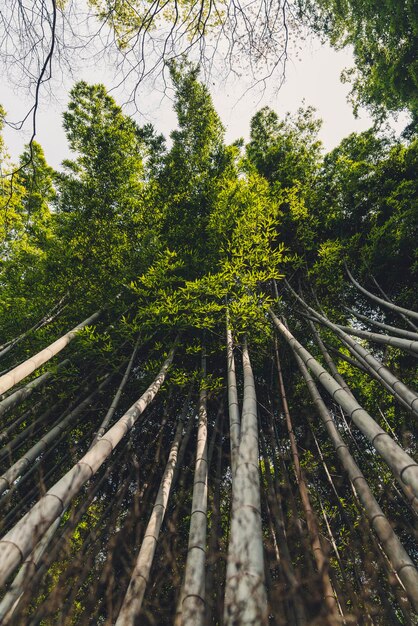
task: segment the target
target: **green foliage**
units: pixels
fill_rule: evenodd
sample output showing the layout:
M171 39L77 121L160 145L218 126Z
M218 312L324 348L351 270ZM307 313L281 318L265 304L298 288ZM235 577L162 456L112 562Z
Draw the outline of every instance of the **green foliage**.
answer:
M299 108L295 115L287 114L283 120L279 120L278 115L266 106L258 112L251 120L251 132L250 141L246 148L247 156L250 162L269 182L274 183L286 188L298 184L303 186L311 184L318 170L321 148L321 144L317 137L318 132L322 122L314 117L315 110L311 107Z
M197 79L198 67L184 63L170 65L170 73L176 91L174 106L178 120L178 129L171 133L172 147L163 158L163 164L158 180L158 195L162 213L161 231L169 247L181 254L189 278L203 269L208 256L206 247L201 235L206 229L209 217L215 204L219 185L230 173L232 166L231 152L223 145L224 129L219 117L214 109L209 92Z
M177 36L176 27L178 26L181 34L188 42L200 39L203 32L208 33L225 22L225 11L221 3L214 11L210 4L189 2L191 0L172 1L168 2L159 10L151 8L139 0L128 1L124 0L87 0L98 19L106 23L114 32L117 45L122 51L131 46L132 38L136 39L144 32L152 32L157 30L165 23L172 25L173 33Z
M95 294L95 299L108 299L110 295L115 295L123 282L127 282L148 265L157 245L154 230L153 215L146 207L143 192L143 177L144 173L142 161L143 144L138 128L134 122L122 113L121 109L107 93L103 85L88 85L81 81L72 90L68 110L64 115L64 125L71 149L77 152L76 160L64 162L65 173L59 176L58 226L60 235L65 243L54 260L65 282L78 290L87 283Z
M352 46L354 54L355 67L344 72L344 80L352 83L351 96L357 111L360 106L368 106L377 116L382 117L386 111L410 110L414 119L411 128L416 126L418 111L418 62L417 58L418 40L418 20L415 2L411 1L400 3L395 0L388 0L383 3L376 0L346 0L342 2L338 0L300 0L299 5L303 18L309 20L314 29L338 48Z
M170 66L178 121L170 149L150 125L140 127L127 117L101 85L76 84L64 120L69 143L76 156L59 175L49 168L37 143L33 147L33 162L26 165L28 153L22 154L22 168L12 188L5 186L0 200L9 202L1 224L4 248L0 268L1 297L0 326L8 339L25 330L65 295L65 307L56 320L28 337L12 355L10 363L19 362L104 304L104 314L95 327L84 327L72 344L71 366L60 372L60 385L47 387L63 405L96 388L106 374L118 371L115 379L91 410L65 434L53 464L45 455L49 481L75 460L62 456L68 447L79 458L98 413L106 410L138 335L142 344L118 410L122 413L154 377L176 336L177 354L151 417L140 421L130 440L129 462L136 476L126 491L150 502L158 478L148 468L160 463L165 444L172 439L175 416L189 390L207 389L209 422L214 425L216 405L225 390L225 327L227 317L236 347L238 387L241 391L240 343L246 336L256 377L259 417L267 454L274 460L272 479L279 494L294 565L302 571L311 566L300 533L300 504L297 500L295 479L289 470L291 459L288 435L278 403L269 310L272 306L282 313L299 340L318 358L323 360L297 304L280 283L283 275L335 321L348 322L342 304L350 304L379 319L384 315L371 303L366 303L347 283L343 261L362 279L373 273L392 296L412 302L417 266L417 142L397 143L368 132L350 136L323 158L317 135L319 126L310 107L280 121L276 113L264 108L252 120L251 139L242 158L239 144L224 145L224 129L206 88L198 82L198 69L184 62ZM361 557L350 554L354 539L363 522L349 484L342 472L295 364L280 343L282 367L302 462L316 511L326 515L347 568L347 579L363 573ZM336 365L364 407L386 428L391 429L413 453L410 418L385 389L360 370L336 356ZM103 491L72 534L68 554L49 570L48 592L61 583L73 555L81 551L90 527L108 540L104 506L117 484L113 476L103 483ZM389 498L392 477L362 436L338 412L324 394L344 437L351 436L355 451L365 449L359 464L396 523L401 516ZM227 438L219 431L220 521L212 510L210 518L227 532L230 474L223 460ZM411 387L417 382L410 357L392 349L371 349ZM95 553L92 545L91 554L99 554L71 607L75 623L88 613L82 591L98 581L104 552ZM174 529L185 550L190 495L183 483L175 498L182 508ZM123 534L130 519L127 502L122 502L113 519ZM326 342L346 354L334 333L320 329ZM208 374L203 378L199 365L203 345L207 354ZM168 578L163 584L164 598L174 594ZM277 281L281 296L278 302L273 296L272 281ZM110 554L107 571L119 571L112 561L117 550ZM189 467L193 455L188 445L184 463ZM101 621L106 609L93 602ZM153 460L153 442L158 439L158 458ZM135 518L135 541L143 529ZM122 554L120 567L124 577L128 570ZM319 457L313 435L319 440L323 455ZM266 468L262 462L263 485L267 486ZM334 480L338 495L329 486L329 475ZM189 416L195 408L190 399ZM339 561L330 555L331 566ZM320 520L321 533L328 532Z

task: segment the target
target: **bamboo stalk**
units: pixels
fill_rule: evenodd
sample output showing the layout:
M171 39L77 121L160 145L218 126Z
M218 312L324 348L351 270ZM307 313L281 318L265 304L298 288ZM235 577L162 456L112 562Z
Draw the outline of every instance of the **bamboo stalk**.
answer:
M206 355L202 353L202 372L203 378L199 402L199 415L194 482L187 557L182 598L182 626L204 626L205 621L206 599L205 567L206 557L207 509L208 470L207 455L207 394L204 384L206 373Z
M4 393L28 376L46 362L55 356L69 344L76 336L78 331L92 323L100 316L101 311L98 311L69 331L54 342L16 367L0 377L0 395Z
M364 476L351 455L347 446L338 431L331 415L322 399L316 386L305 364L294 348L294 353L301 372L307 384L310 394L330 437L338 456L352 483L368 517L385 550L395 570L404 584L408 595L418 611L418 573L411 559L400 542L370 489Z
M320 364L295 338L270 309L271 316L276 327L295 351L327 390L336 402L341 405L356 425L372 444L389 466L398 480L411 487L416 497L418 497L418 465L375 421L358 403L354 398L350 396Z
M80 489L97 471L110 455L121 440L131 429L139 417L154 398L163 383L173 358L176 344L171 350L158 375L144 393L118 421L110 428L102 439L95 444L70 471L65 474L46 494L0 541L0 586L4 583L17 566L33 549L35 545Z
M230 533L233 538L233 551L231 556L240 560L231 563L229 553L225 592L224 623L229 626L238 623L243 626L267 624L267 600L265 584L264 559L262 537L259 466L257 404L254 378L246 340L243 344L244 394L241 424L241 434L233 494L231 529Z

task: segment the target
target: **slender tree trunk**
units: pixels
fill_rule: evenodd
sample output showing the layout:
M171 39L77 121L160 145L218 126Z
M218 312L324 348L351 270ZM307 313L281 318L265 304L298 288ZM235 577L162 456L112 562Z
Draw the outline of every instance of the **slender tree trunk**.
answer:
M275 325L291 346L331 395L335 401L339 403L360 430L372 444L393 471L398 480L411 487L416 497L418 497L418 464L401 448L391 438L373 419L335 380L294 337L275 315L271 310L271 315Z
M418 340L418 333L416 332L408 331L398 327L389 325L370 318L357 312L350 308L346 308L346 310L360 320L364 322L369 325L371 325L393 334L401 336L405 339L414 340Z
M295 350L295 355L301 372L306 382L313 401L323 421L341 462L349 477L378 537L384 546L387 554L395 570L401 579L414 606L418 611L418 573L412 561L402 545L372 493L365 478L352 457L347 446L341 437L336 427L333 419L321 397L317 388L304 363Z
M68 345L76 336L79 330L93 323L100 315L102 311L98 311L58 339L47 347L8 372L0 377L0 394L4 393L52 358Z
M233 339L231 330L228 327L228 320L227 323L227 363L228 401L230 428L231 465L232 476L234 476L236 471L237 457L239 448L240 436L240 420L238 398L236 378L235 363L233 348Z
M243 344L244 395L241 425L241 435L233 491L233 499L230 538L233 537L233 555L240 560L228 568L225 589L225 600L224 621L226 625L255 626L267 623L267 599L264 578L264 559L262 537L259 466L258 436L257 403L254 380L246 340Z
M414 356L418 356L418 340L413 340L395 337L391 335L375 333L372 332L341 325L335 325L341 330L348 334L363 338L369 341L387 346L392 346L408 352Z
M383 307L407 317L418 320L418 313L414 311L398 306L394 304L388 300L384 300L375 295L368 291L357 282L346 267L346 270L349 277L354 286L365 295Z
M187 418L187 424L185 433L182 439L178 455L178 460L176 465L174 469L174 473L172 483L172 490L174 490L177 486L178 477L183 465L184 459L189 442L190 438L193 428L195 420L194 419L195 415L187 417L187 414L190 410L189 404L191 400L193 394L193 390L191 386L185 404L184 411L185 409L184 417L184 421Z
M11 434L24 422L30 418L30 416L34 414L41 406L41 402L37 402L37 403L31 406L31 408L26 411L19 417L12 421L0 434L0 443L6 440L9 436ZM50 410L49 410L43 414L47 413L50 414ZM0 455L1 457L1 450Z
M343 378L339 373L332 359L326 349L313 323L311 321L311 326L314 332L315 338L334 377L349 394L354 398L354 396ZM396 391L390 388L377 372L370 368L366 362L362 360L362 362L365 367L371 374L377 380L404 405L407 410L411 411L410 407L402 398L397 395ZM414 496L409 486L399 483L413 511L418 511L418 501ZM399 444L399 441L383 416L384 420L390 431L395 441ZM345 420L345 417L343 413L342 414Z
M66 296L64 296L50 311L50 312L28 330L20 335L14 339L1 346L0 347L0 359L4 356L31 333L38 330L55 320L65 307L59 308L63 302Z
M311 503L305 478L301 468L298 450L289 409L285 390L277 344L277 339L275 339L275 347L278 376L279 390L291 446L292 456L296 479L307 523L313 553L321 580L323 588L325 604L332 623L340 623L337 602L328 572L328 560L324 552L320 539L316 516Z
M341 352L337 349L330 345L324 343L325 346L332 352L341 359L345 361L353 366L358 369L365 373L368 373L368 371L361 363L361 362Z
M110 455L121 440L131 429L139 417L154 398L165 379L166 375L174 356L175 345L171 350L159 373L150 386L132 407L107 432L103 438L95 444L73 468L63 476L29 512L0 541L0 586L4 583L21 561L25 559L49 527L62 512L73 497L78 493L81 488L97 471Z
M101 383L95 391L91 394L73 410L68 413L64 419L60 421L51 429L17 461L0 477L0 495L11 486L16 479L23 474L30 464L34 462L39 456L45 452L48 448L66 429L93 401L97 394L99 393L109 384L111 377L107 376L105 380Z
M315 340L319 347L322 353L326 363L330 370L334 378L339 382L341 386L349 395L353 396L351 390L347 384L344 379L340 374L333 360L329 354L314 323L310 319L310 326L313 332Z
M283 512L280 500L275 495L271 472L271 468L263 436L261 438L267 484L267 506L273 515L268 516L272 525L272 531L274 536L275 546L276 557L284 578L288 586L289 590L286 595L292 603L292 607L295 614L295 622L296 626L305 626L307 622L302 600L299 590L299 584L293 567L286 536L286 532Z
M383 378L380 373L386 368L382 364L379 370L372 366L370 364L364 357L359 354L355 354L357 360L362 366L364 371L378 382L410 413L411 413L416 417L418 414L418 409L415 405L414 401L413 406L405 399L404 395L399 394L396 383L392 385L387 382L387 377ZM353 347L347 339L348 335L341 337L342 342L353 355Z
M171 488L174 469L176 465L179 447L183 432L184 421L180 419L175 434L165 469L144 536L125 597L116 622L116 626L133 626L140 612L145 591L148 581L162 523L166 510Z
M56 415L65 401L58 402L43 413L25 428L18 433L9 443L0 449L0 459L2 459L18 448L25 441L36 434L42 424L52 416ZM101 368L96 368L88 377L87 381L80 390L80 395L82 391L89 391L93 388L97 388L97 376L103 373ZM70 412L78 406L79 400L77 399L68 405L68 401L66 402L67 406L58 419L54 420L57 423L61 422ZM17 428L23 420L19 418L0 435L0 440L6 438L8 434Z
M202 379L199 404L199 418L194 483L187 558L185 571L182 601L182 626L204 626L205 621L206 599L205 565L206 557L207 509L208 470L207 457L207 394L205 386L206 368L206 357L203 352L202 359Z
M216 422L215 430L211 438L208 456L208 470L210 475L212 472L212 457L210 450L212 447L216 461L213 488L210 495L209 505L212 512L210 530L210 535L208 545L208 559L206 575L206 618L205 620L206 626L211 626L214 622L216 615L215 611L221 597L219 591L219 587L215 584L219 561L221 560L220 549L220 541L222 537L221 520L221 494L222 465L223 457L222 442L223 420L219 428L218 422L224 414L224 401L221 400ZM215 454L215 445L217 441Z
M348 335L335 324L309 306L290 286L286 281L287 287L299 302L320 322L335 332L342 339L349 349L354 355L376 371L379 376L391 387L391 392L400 397L409 405L411 410L418 416L418 395L410 389L389 370L381 363L366 349Z
M0 402L0 417L8 412L20 404L25 400L37 389L42 388L46 383L50 379L54 376L55 372L50 371L39 376L20 389L16 391ZM57 366L56 372L68 365L70 362L67 358Z
M374 276L371 275L371 277L378 290L381 294L385 300L391 304L394 304L390 297L389 297L381 287L374 277ZM400 314L401 318L412 328L416 331L418 331L418 326L415 325L409 318L409 317L401 313Z
M138 337L135 346L121 382L115 395L111 405L104 418L92 442L91 446L95 445L96 442L102 438L117 408L124 389L127 383L136 357L139 347L140 337Z

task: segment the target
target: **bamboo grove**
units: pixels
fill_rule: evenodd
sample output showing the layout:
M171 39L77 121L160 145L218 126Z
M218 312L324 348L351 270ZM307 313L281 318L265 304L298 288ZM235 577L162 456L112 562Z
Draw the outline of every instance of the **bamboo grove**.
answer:
M319 123L309 106L282 120L270 109L263 109L252 119L250 141L225 145L223 127L195 67L183 63L170 65L178 124L169 144L148 124L140 126L126 116L101 85L76 84L63 122L74 158L56 173L46 164L41 147L34 143L32 163L22 155L21 168L3 183L1 223L0 472L0 620L2 624L97 624L254 625L415 624L418 607L417 543L418 475L414 429L418 412L416 361L418 353L417 249L418 145L414 137L401 141L370 131L348 137L326 156L317 138ZM11 168L2 143L2 168Z

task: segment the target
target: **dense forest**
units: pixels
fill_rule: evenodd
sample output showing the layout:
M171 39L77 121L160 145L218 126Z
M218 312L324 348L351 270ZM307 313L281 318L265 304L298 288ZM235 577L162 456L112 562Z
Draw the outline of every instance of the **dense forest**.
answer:
M166 139L152 126L129 118L102 85L74 84L63 122L72 157L57 172L47 165L42 146L33 140L17 164L11 164L1 138L0 371L0 543L0 624L230 625L415 625L418 608L418 468L414 435L418 408L416 361L418 350L418 142L415 129L416 90L385 81L388 102L376 96L384 81L374 84L378 112L410 108L412 121L400 140L375 128L348 137L326 155L317 136L321 123L309 105L281 119L267 106L253 116L249 141L225 144L223 124L195 65L183 59L168 64L178 128ZM310 7L313 27L336 41L343 33L338 8L324 1ZM372 100L371 77L358 62L360 74Z

